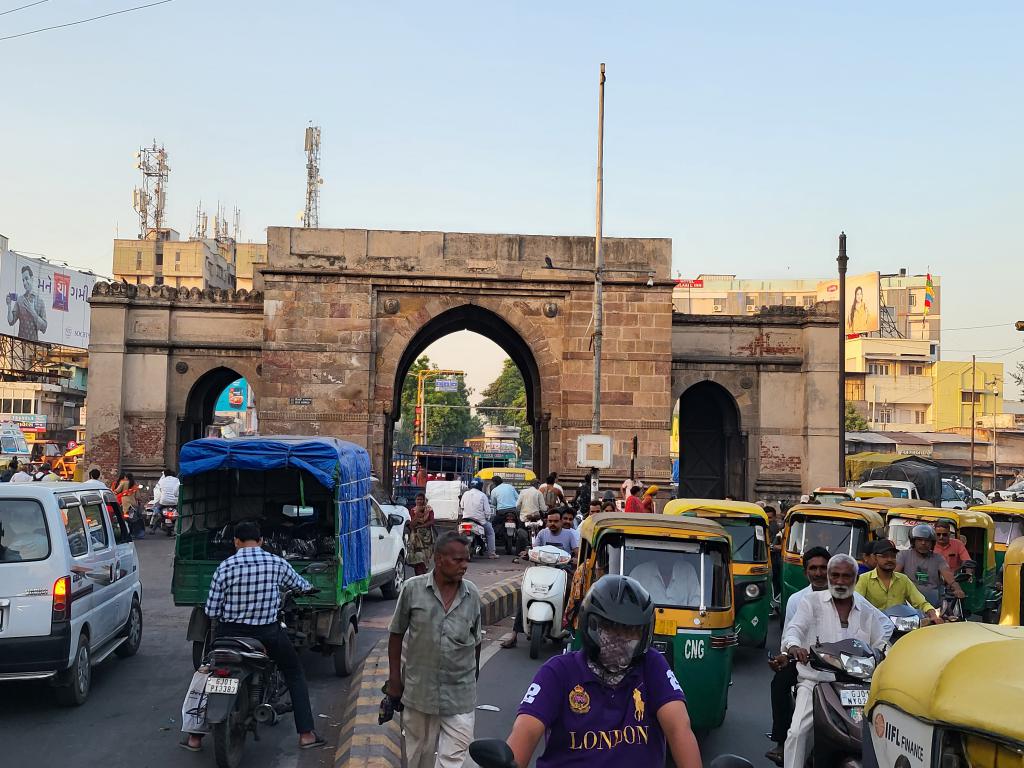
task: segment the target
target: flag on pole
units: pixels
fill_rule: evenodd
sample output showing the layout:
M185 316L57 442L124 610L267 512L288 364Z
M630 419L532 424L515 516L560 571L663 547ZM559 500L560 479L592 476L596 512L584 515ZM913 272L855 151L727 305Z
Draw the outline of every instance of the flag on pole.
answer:
M934 299L934 287L931 274L928 271L926 278L925 292L924 309L924 313L927 317L931 309Z

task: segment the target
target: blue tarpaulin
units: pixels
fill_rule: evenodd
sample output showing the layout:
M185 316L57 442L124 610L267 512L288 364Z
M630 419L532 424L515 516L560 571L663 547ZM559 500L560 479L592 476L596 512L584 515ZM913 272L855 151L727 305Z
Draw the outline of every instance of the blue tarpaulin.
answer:
M348 587L368 579L370 566L369 534L371 471L369 455L365 449L352 443L329 437L308 437L276 437L206 438L186 443L180 451L179 466L181 478L224 469L234 469L260 471L291 468L308 471L323 486L334 491L343 569L342 587Z

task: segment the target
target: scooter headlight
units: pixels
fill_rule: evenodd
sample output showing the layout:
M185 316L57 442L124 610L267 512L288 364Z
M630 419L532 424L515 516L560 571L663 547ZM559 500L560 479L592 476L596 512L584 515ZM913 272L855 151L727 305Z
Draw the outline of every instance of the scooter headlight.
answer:
M893 623L895 628L898 632L905 633L919 628L921 624L921 620L919 616L906 616L904 617L890 617L890 619Z
M840 658L842 663L842 666L846 673L854 677L865 679L870 678L874 671L876 664L874 657L869 657L851 656L843 653Z

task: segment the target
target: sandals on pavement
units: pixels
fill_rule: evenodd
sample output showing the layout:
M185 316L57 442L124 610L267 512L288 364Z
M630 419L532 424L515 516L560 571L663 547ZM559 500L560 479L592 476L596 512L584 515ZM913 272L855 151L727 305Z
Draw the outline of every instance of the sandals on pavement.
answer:
M194 746L190 745L187 738L183 741L179 741L178 746L188 751L193 752L198 752L202 751L201 745L199 746Z
M304 744L300 743L299 748L303 750L309 749L320 748L326 745L327 741L318 734L314 733L315 737L316 737L314 741Z
M500 647L503 649L511 649L517 647L517 638L514 634L500 642Z

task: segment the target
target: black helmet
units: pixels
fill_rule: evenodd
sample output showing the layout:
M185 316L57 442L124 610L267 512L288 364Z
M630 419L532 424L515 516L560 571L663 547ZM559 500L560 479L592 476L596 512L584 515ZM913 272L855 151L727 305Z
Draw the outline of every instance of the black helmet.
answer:
M914 541L916 539L926 539L934 544L936 541L936 535L934 529L930 525L922 523L914 526L911 531L909 537L910 541Z
M602 621L632 627L645 627L631 664L635 664L642 660L653 640L654 604L647 590L636 580L629 577L617 575L605 575L594 583L582 601L579 616L579 625L582 635L582 646L590 660L596 662L599 657L601 644L597 631Z

